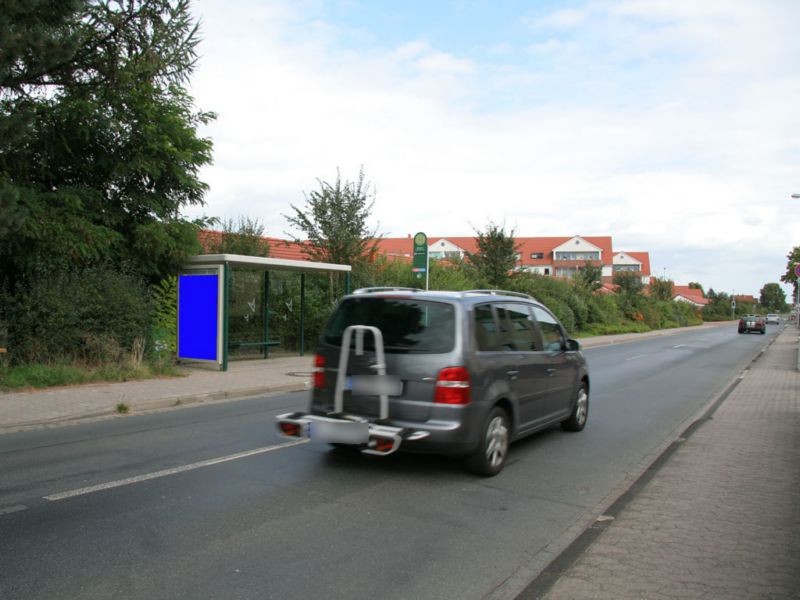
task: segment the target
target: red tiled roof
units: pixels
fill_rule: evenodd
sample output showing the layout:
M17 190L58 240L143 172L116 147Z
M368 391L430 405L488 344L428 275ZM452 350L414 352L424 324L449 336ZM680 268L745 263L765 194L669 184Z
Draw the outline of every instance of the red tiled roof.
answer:
M704 299L705 297L702 289L690 288L689 286L677 285L673 284L673 295L681 295L685 297L699 298Z
M296 260L310 260L303 250L306 244L292 242L278 238L268 237L261 238L269 244L269 257ZM209 252L211 247L221 242L223 232L211 230L203 230L198 232L198 240L205 252Z

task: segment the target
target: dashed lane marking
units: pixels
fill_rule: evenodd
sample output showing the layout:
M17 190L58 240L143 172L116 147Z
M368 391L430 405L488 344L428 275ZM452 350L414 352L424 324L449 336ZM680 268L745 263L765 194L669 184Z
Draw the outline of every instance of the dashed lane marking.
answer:
M28 509L30 507L23 505L13 505L15 506L4 507L0 507L0 516L4 515L23 511Z
M649 355L647 354L640 354L642 355L637 355L626 359L626 361L631 361L646 357Z
M119 487L176 474L252 456L307 443L306 439L263 447L226 456L207 460L119 480L85 487L49 495L43 498L50 501L57 501Z

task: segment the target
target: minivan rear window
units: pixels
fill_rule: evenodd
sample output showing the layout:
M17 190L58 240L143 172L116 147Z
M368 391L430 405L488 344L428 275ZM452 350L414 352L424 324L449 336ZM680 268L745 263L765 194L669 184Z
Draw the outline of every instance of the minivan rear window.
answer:
M455 308L451 304L402 298L366 297L348 299L342 302L331 318L323 336L324 341L332 345L341 346L343 331L350 325L370 325L380 329L383 336L385 353L443 353L452 351L455 343ZM373 335L364 334L364 347L368 350L374 350Z

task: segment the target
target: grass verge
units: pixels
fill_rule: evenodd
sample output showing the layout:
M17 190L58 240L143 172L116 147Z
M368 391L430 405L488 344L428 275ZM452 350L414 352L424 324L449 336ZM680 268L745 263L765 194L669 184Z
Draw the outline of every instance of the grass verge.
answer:
M53 365L33 364L28 365L8 366L0 368L0 391L17 391L27 389L38 389L59 386L106 382L122 382L132 380L139 380L160 377L181 376L179 370L172 365L154 364L143 363L139 368L114 364L110 365L91 366L62 364Z

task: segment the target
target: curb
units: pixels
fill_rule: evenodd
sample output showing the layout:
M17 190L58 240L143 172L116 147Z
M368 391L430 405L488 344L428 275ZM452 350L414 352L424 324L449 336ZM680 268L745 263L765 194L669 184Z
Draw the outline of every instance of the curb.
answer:
M307 383L293 383L271 386L262 386L233 390L186 394L129 403L130 412L122 414L117 411L116 407L69 416L63 416L37 421L30 421L0 425L0 434L12 433L52 427L74 425L116 417L126 417L158 411L174 409L199 404L208 404L263 395L305 391L309 389Z

